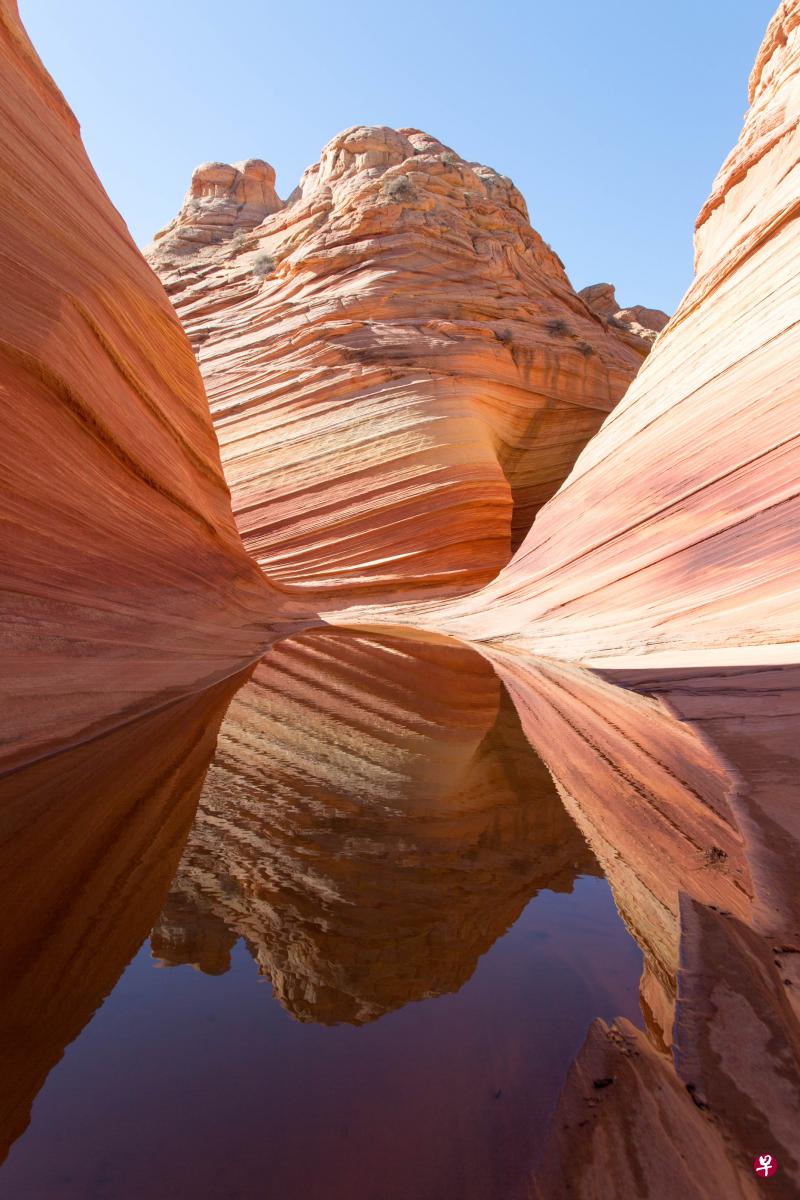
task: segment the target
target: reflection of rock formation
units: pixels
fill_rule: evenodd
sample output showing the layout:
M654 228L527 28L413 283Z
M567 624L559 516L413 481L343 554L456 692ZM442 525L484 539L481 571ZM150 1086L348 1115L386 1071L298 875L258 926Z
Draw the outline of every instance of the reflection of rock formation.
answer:
M508 178L463 158L421 130L357 126L332 139L289 203L257 225L240 206L248 165L206 164L196 172L183 210L147 251L190 336L205 380L238 524L246 546L271 578L294 590L319 591L338 605L353 597L387 599L465 592L493 578L525 535L537 510L564 480L580 450L621 397L650 346L598 317L575 293L558 258L529 224L524 200Z
M120 718L217 679L259 653L265 623L281 606L245 554L235 528L201 380L187 340L160 285L141 257L86 158L76 120L34 52L18 20L15 0L0 0L0 332L0 450L2 549L0 556L0 623L3 629L3 726L0 755L4 768L98 732Z
M513 709L486 662L465 647L317 631L274 647L232 704L172 894L153 936L153 951L165 961L220 965L220 922L246 942L284 1005L298 1018L323 1022L370 1020L411 1000L454 990L471 976L478 958L513 921L538 887L569 890L576 873L595 870L593 860L554 792L547 772L528 747Z
M189 830L222 713L237 681L229 681L198 697L186 700L62 754L42 761L0 779L0 908L4 912L0 948L0 1161L27 1124L31 1103L52 1067L94 1013L140 945L161 906Z
M492 657L513 698L528 736L549 768L565 804L591 844L614 891L616 902L647 956L642 999L665 1039L669 1041L678 955L677 912L680 891L745 917L750 914L750 870L738 825L729 800L733 785L725 764L693 729L675 718L664 706L607 682L582 668L497 651Z
M583 452L557 494L543 507L513 561L479 594L438 606L419 606L415 621L472 639L516 638L538 654L589 661L632 655L686 655L686 661L708 662L706 650L714 647L730 661L759 661L759 647L767 645L786 663L800 657L800 471L799 467L800 255L800 3L784 0L767 32L750 81L750 108L738 143L722 167L696 228L696 280L624 397Z
M565 803L600 860L627 922L646 953L643 1001L656 1046L674 1044L675 1068L624 1021L611 1028L595 1023L570 1075L553 1127L553 1139L539 1181L542 1197L692 1196L749 1196L754 1185L752 1157L769 1150L781 1161L783 1176L775 1194L790 1197L800 1182L800 1160L794 1143L800 1100L800 901L797 887L800 835L796 790L800 769L800 668L730 668L608 673L625 690L589 672L500 650L491 654L515 701L526 732L547 763ZM708 1179L692 1175L699 1157L708 1163Z

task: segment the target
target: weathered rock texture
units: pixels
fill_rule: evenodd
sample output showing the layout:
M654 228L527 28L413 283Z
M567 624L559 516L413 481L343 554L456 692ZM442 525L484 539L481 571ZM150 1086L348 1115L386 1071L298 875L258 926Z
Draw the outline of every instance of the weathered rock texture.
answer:
M163 290L137 250L86 158L76 120L40 62L21 27L13 0L0 0L0 292L0 395L3 545L0 560L0 618L3 661L1 766L54 748L132 712L219 677L258 652L268 618L280 606L243 550L234 525L202 383L189 346Z
M239 232L251 229L269 215L278 211L283 205L275 190L275 171L269 164L261 160L252 159L231 165L218 162L203 163L196 168L179 214L156 238L188 243L216 244Z
M191 962L214 974L226 970L232 944L242 936L282 1004L300 1021L364 1023L412 1001L457 990L470 978L478 959L512 923L539 888L569 892L576 874L597 872L595 860L559 800L545 767L528 746L513 708L486 661L460 646L316 630L275 646L232 703L220 735L218 751L170 898L152 936L153 952L167 963Z
M669 316L661 310L653 309L638 305L621 309L616 298L614 285L607 283L600 283L581 289L578 293L595 313L601 316L612 325L628 333L631 337L645 340L650 343L654 342L659 332L668 324Z
M420 621L475 639L514 637L539 653L588 660L657 653L707 661L709 650L732 661L765 652L792 661L800 644L800 461L798 457L800 325L800 3L786 0L770 25L750 81L750 107L739 142L723 166L696 226L696 279L623 400L583 452L557 495L542 509L522 547L498 578L474 597L433 610L389 614L392 619Z
M560 261L529 224L524 201L509 179L482 165L467 162L434 138L417 130L356 127L333 138L285 207L277 211L271 171L264 163L199 167L183 209L147 251L189 334L205 379L237 522L247 548L271 577L287 588L323 593L327 604L462 593L494 577L634 375L650 345L594 313L572 289Z
M242 679L235 677L195 697L185 699L95 739L16 771L0 780L0 900L4 914L0 956L0 1163L28 1123L31 1104L53 1066L99 1007L142 942L159 911L184 847L225 706Z

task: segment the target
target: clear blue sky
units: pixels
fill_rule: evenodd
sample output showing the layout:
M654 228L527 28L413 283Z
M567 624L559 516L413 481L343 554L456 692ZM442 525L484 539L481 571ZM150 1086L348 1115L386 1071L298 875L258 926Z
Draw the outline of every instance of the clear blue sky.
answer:
M720 163L738 135L746 103L747 77L776 0L685 0L632 4L625 0L512 0L504 5L450 0L330 4L315 0L237 0L20 0L20 11L38 51L79 117L89 154L112 199L142 246L176 211L197 162L263 156L277 168L279 194L286 196L327 140L355 123L426 128L467 158L482 161L511 176L527 199L533 224L561 255L575 287L610 279L624 304L643 303L673 311L691 278L692 226Z

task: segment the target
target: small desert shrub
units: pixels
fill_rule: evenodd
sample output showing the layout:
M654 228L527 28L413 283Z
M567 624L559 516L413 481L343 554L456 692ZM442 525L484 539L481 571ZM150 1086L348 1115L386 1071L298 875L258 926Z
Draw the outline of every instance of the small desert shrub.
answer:
M445 151L441 156L441 161L449 165L455 165L458 160L456 155L451 151Z
M562 319L550 319L546 325L546 329L551 336L558 337L565 337L569 332L569 328L566 322Z
M253 274L258 277L263 277L273 272L276 265L275 260L267 254L259 254L254 261L252 269Z
M237 252L241 250L244 245L246 240L246 236L243 230L240 230L236 232L231 240L231 247Z
M513 339L513 335L511 329L507 327L503 328L503 329L496 331L496 336L499 341L505 344L510 343Z
M724 850L715 846L713 846L706 850L704 856L706 863L710 866L718 866L727 860L728 855Z
M393 200L401 200L410 199L414 194L413 187L408 177L402 173L391 177L383 182L383 190L388 197Z
M588 357L594 354L594 349L591 344L584 340L576 341L576 349L585 356Z

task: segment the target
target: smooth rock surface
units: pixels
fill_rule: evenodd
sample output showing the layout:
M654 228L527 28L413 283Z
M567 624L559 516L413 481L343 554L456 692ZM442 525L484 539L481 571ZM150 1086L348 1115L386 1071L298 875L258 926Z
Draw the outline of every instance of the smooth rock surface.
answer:
M287 203L247 233L230 192L240 185L235 168L213 163L197 170L183 211L146 252L168 291L195 349L206 384L237 521L247 549L279 585L333 604L464 593L490 581L524 537L536 512L562 482L580 450L620 398L650 346L597 316L575 293L557 256L531 227L523 198L506 176L462 157L420 130L356 126L331 140Z
M3 547L0 563L0 617L3 663L0 769L42 754L229 673L257 653L282 603L245 555L235 528L203 387L188 342L159 283L142 258L88 162L75 118L36 55L19 21L14 0L0 1L0 262L0 395Z
M760 1195L752 1164L757 1154L772 1153L781 1165L772 1190L782 1198L796 1195L800 1172L794 1137L800 1100L800 915L796 885L800 839L796 794L800 749L798 667L731 668L592 672L494 648L488 653L515 700L526 733L549 767L562 799L603 867L622 915L645 955L640 997L648 1029L646 1037L624 1022L595 1022L565 1085L533 1195L603 1199L622 1195L668 1200L675 1196Z

